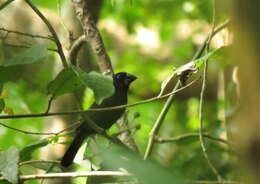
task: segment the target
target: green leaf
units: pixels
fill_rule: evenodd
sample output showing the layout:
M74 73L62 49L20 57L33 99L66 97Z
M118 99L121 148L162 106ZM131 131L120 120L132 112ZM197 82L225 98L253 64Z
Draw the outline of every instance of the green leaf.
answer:
M2 112L5 106L5 103L3 99L0 99L0 114Z
M2 150L0 153L0 172L3 176L5 178L10 182L13 183L18 183L18 167L19 155L19 151L14 147L10 147L7 151L3 152Z
M126 169L129 173L133 174L136 178L144 184L156 184L160 183L169 184L183 184L184 182L180 177L174 174L168 170L157 163L149 160L145 161L137 155L133 154L133 153L121 148L117 147L118 148L114 147L112 149L106 150L102 153L106 166L111 168L112 167L118 168L122 168Z
M89 88L94 92L94 95L96 103L100 104L104 99L110 96L114 93L114 89L113 80L111 77L105 76L96 72L93 72L87 73L83 71L78 68L72 66L68 68L66 68L60 72L56 78L48 84L47 88L48 94L52 94L55 97L59 96L66 93L70 93L77 90L84 88L82 87Z
M52 94L55 97L68 93L70 93L76 90L78 90L84 87L84 84L80 78L79 74L77 72L74 68L70 67L63 69L56 77L55 79L48 84L47 88L48 94Z
M90 88L86 88L85 92L84 93L83 104L82 102L83 106L83 110L84 108L85 110L91 107L91 106L94 102L95 101L94 97L94 93Z
M110 97L112 94L113 96L114 90L113 80L111 77L105 76L96 72L91 72L84 77L84 81L87 87L89 87L94 93L95 100L97 104L100 104L104 99Z
M20 161L23 161L30 160L32 157L33 152L40 148L41 148L49 144L50 144L51 140L49 139L43 139L41 140L36 142L32 144L26 146L21 150L19 154L20 154Z
M6 61L2 66L6 66L5 67L18 65L29 64L34 63L41 60L42 59L47 56L47 47L44 45L36 45L32 47L28 49L27 49L22 52L18 54L14 57Z

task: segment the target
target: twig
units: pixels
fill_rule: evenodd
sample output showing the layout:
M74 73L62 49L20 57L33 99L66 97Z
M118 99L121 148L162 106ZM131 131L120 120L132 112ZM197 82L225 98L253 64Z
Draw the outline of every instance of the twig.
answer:
M1 27L0 30L0 31L4 31L8 33L12 33L17 34L24 36L35 38L46 39L53 41L55 40L50 36L46 36L38 35L27 33L21 32L19 31L9 30L5 28Z
M85 110L75 111L59 112L55 112L46 114L46 113L27 114L8 115L6 115L0 116L0 119L8 119L25 118L30 118L43 117L54 116L58 116L63 115L63 116L67 115L78 114L83 114L87 112L106 111L110 111L125 108L127 108L143 104L148 103L166 98L172 95L180 92L185 89L189 87L200 79L200 77L197 78L185 86L169 93L159 97L156 97L145 100L131 104L117 106L105 108L96 108Z
M0 6L0 10L1 10L7 6L15 0L8 0L6 1L2 4Z
M49 111L51 107L51 105L54 99L54 95L53 95L49 98L47 106L45 113L47 113L45 114L49 113Z
M19 180L30 180L43 179L62 178L72 178L83 177L100 176L130 176L130 174L118 171L86 171L84 172L75 172L57 173L37 174L33 175L21 175L19 178ZM0 177L0 181L7 181L4 177Z
M148 142L144 156L145 161L146 160L152 151L152 150L154 143L154 137L158 132L162 123L163 122L165 117L168 112L169 109L173 102L173 100L174 94L172 94L167 100L164 106L152 128L149 134L149 138ZM180 84L180 81L178 81L173 90L174 91L175 91L179 88Z
M25 134L38 135L58 135L76 126L77 125L81 124L79 123L75 123L68 127L56 133L46 132L32 132L19 129L6 125L0 122L0 125L9 129Z
M210 168L215 175L217 177L218 181L222 181L222 178L213 164L210 160L206 148L203 135L203 115L204 99L206 88L207 79L208 63L208 59L207 59L204 64L203 78L202 87L200 95L199 115L199 137L200 143L202 150L203 155L205 158ZM215 0L213 0L213 7L212 26L212 30L206 45L206 54L208 53L209 49L209 45L212 39L215 27L215 5Z
M224 23L216 27L212 35L211 36L209 35L205 40L198 50L197 51L193 57L192 61L193 60L194 60L202 56L203 53L206 48L209 38L211 37L211 39L219 32L223 29L227 27L230 24L231 20L226 20Z
M154 138L155 141L159 143L163 143L176 142L181 141L188 138L193 137L197 137L201 135L198 133L188 133L174 137L168 138L164 138L156 136ZM204 137L213 141L219 142L230 145L230 143L226 140L219 138L211 136L207 134L203 134L203 138Z
M61 43L57 35L57 34L54 29L50 23L46 18L39 10L37 7L32 4L30 0L25 0L25 1L38 16L40 17L47 27L52 35L57 47L58 52L61 59L62 63L64 67L68 67L68 66L65 55L64 54Z
M49 160L29 160L31 161L27 161L19 162L19 166L27 165L37 163L45 163L56 164L60 165L60 162L59 161Z

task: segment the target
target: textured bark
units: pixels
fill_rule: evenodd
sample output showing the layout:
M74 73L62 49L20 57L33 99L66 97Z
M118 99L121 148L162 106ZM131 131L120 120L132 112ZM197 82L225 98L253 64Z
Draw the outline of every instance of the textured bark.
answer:
M98 59L99 68L103 74L109 75L113 74L113 70L110 58L106 52L102 38L96 26L95 16L92 15L91 7L94 3L90 0L72 0L72 1L74 8L77 17L81 23L87 42L88 41L94 52L97 55Z

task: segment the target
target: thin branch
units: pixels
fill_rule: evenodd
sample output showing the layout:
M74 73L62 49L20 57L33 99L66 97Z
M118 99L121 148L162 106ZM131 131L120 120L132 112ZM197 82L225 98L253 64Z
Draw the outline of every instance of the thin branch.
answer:
M151 153L154 143L154 137L158 132L165 118L165 117L169 110L171 105L172 105L173 101L174 94L172 94L167 100L164 106L152 128L149 134L149 138L148 142L144 156L145 161ZM173 90L174 91L175 91L179 88L180 84L180 81L178 81Z
M4 8L14 1L15 0L8 0L6 1L2 4L0 6L0 10L4 9Z
M200 95L199 115L199 137L200 143L202 150L203 156L204 156L206 160L208 165L219 181L222 181L222 178L213 164L209 158L209 156L207 152L206 147L204 140L203 133L203 120L204 100L206 88L207 80L208 63L208 59L207 59L204 64L203 78L202 87ZM209 50L209 46L213 36L216 22L215 21L215 7L215 0L213 0L213 5L212 26L212 30L206 45L206 56Z
M50 23L45 16L41 13L37 7L33 5L33 3L29 0L25 0L25 1L38 16L40 17L47 27L52 35L57 47L58 52L61 59L62 63L64 67L68 67L68 66L65 55L64 54L61 43L56 32Z
M36 38L45 39L53 41L55 40L50 36L35 35L35 34L28 33L17 31L11 30L5 29L7 28L0 27L0 31L3 31L8 33L12 33L28 37Z
M19 129L9 126L0 122L0 125L6 128L19 132L24 134L37 135L55 135L55 136L60 134L68 130L73 128L74 127L75 127L81 123L75 123L68 127L56 133L46 132L32 132Z
M0 122L0 125L6 128L19 132L24 134L39 135L56 135L53 133L48 133L40 132L42 133L38 132L32 132L19 129L12 127L11 127Z
M31 160L27 161L19 162L19 166L28 165L36 163L47 163L60 165L60 161L48 160Z
M125 108L127 108L143 104L148 103L155 101L161 100L168 97L172 95L180 92L185 89L189 87L200 79L200 77L197 78L185 86L178 89L162 96L158 97L156 97L145 100L131 104L117 106L105 108L96 108L85 110L75 111L59 112L55 112L46 114L46 113L27 114L8 115L6 115L0 116L0 119L8 119L25 118L30 118L43 117L54 116L58 116L63 115L63 116L67 115L78 114L83 114L87 112L106 111L110 111Z
M208 36L200 47L197 51L193 57L192 61L193 60L194 60L202 56L203 53L206 48L209 38L211 37L211 39L219 32L225 28L230 24L231 20L227 20L222 24L220 25L215 28L214 27L214 31L213 34Z
M57 173L37 174L33 175L23 175L19 176L19 180L28 180L45 179L62 178L72 178L83 177L100 176L130 176L130 174L118 171L86 171L84 172L75 172ZM0 181L7 181L4 177L0 177Z
M197 137L201 135L198 133L187 133L185 134L174 137L168 138L164 138L156 136L154 138L156 142L161 143L165 143L176 142L184 140L192 137ZM211 136L207 134L203 134L203 138L204 137L210 140L214 141L219 142L230 145L230 143L226 140L219 138Z

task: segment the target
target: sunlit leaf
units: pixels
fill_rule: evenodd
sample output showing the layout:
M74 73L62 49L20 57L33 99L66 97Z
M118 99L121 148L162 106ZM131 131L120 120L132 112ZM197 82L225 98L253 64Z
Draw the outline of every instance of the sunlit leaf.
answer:
M85 93L84 91L83 105L83 109L87 109L93 104L95 100L94 97L94 93L90 88L86 88Z
M10 182L13 183L18 183L18 166L19 156L19 152L16 147L11 147L6 151L0 151L0 172L3 176L5 178Z

